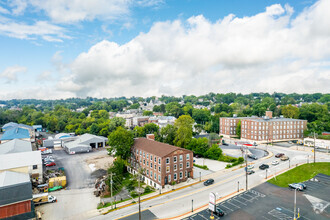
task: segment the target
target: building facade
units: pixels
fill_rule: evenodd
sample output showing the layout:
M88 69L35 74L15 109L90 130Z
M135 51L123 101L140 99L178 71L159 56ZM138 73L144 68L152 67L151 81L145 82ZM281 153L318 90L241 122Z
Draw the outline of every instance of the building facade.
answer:
M227 137L232 137L236 136L236 131L238 122L241 121L241 139L256 142L271 142L302 139L304 130L307 128L307 120L292 119L281 117L277 118L273 118L271 113L268 110L265 117L256 117L224 118L220 118L220 135Z
M143 174L143 180L146 184L151 186L157 189L162 188L166 185L172 184L173 182L178 183L186 181L189 178L193 178L193 152L189 150L182 148L159 142L145 138L138 138L134 140L134 144L131 149L131 157L129 160L131 166L132 167L128 168L130 173L136 174L137 172L142 170Z

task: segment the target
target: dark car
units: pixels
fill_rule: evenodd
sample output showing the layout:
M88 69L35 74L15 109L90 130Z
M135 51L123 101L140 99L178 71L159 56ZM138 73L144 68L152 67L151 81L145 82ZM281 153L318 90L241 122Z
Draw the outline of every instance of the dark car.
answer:
M256 172L253 170L248 170L247 173L249 175L253 174L254 173Z
M280 158L280 157L284 156L284 153L279 153L275 155L276 158Z
M304 183L296 183L302 186L304 190L305 189L308 187L304 184Z
M228 146L230 144L223 142L222 145Z
M259 169L264 170L269 168L269 165L265 164L263 164L259 166Z
M214 180L213 179L209 179L205 181L204 184L206 186L210 185L214 183Z
M249 154L248 157L252 159L257 160L258 159L255 155L251 154Z
M214 214L219 216L221 217L224 216L224 212L219 208L216 208L216 212L215 210Z

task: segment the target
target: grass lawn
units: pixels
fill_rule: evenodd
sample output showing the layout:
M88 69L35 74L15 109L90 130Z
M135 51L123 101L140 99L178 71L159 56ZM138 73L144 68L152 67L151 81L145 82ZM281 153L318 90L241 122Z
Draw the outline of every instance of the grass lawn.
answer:
M286 187L289 185L288 184L306 181L312 178L319 173L330 175L330 162L320 162L313 164L315 163L304 164L299 166L280 175L276 176L276 181L275 178L270 179L268 182L281 187Z

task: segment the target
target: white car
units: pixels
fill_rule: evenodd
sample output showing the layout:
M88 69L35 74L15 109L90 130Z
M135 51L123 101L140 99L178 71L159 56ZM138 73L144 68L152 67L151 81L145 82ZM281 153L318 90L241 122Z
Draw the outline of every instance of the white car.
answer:
M248 171L249 169L253 169L255 167L253 166L255 165L251 164L247 166Z
M272 165L278 165L279 163L279 161L278 160L274 160L273 162L272 160Z

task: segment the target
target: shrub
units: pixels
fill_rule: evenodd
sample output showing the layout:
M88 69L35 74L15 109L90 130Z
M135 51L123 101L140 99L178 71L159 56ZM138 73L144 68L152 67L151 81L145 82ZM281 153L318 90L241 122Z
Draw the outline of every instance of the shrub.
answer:
M138 193L136 191L132 191L130 194L132 198L133 197L134 198L138 196Z
M144 193L150 193L152 191L150 187L148 186L146 186L144 190Z

